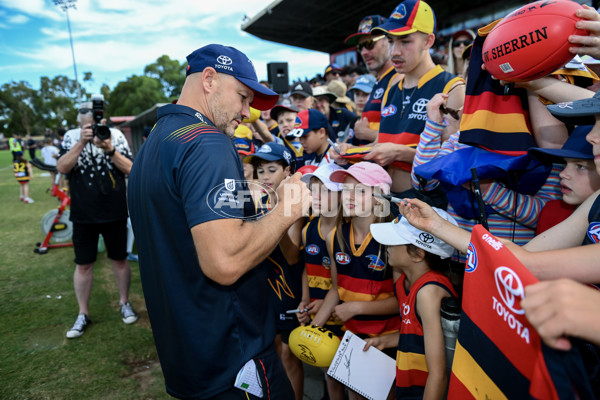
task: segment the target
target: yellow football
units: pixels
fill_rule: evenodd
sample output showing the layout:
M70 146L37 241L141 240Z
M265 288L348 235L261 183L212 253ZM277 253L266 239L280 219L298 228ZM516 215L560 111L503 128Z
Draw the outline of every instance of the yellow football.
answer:
M301 326L296 328L290 333L289 340L289 345L292 353L302 361L310 365L318 367L328 367L332 361L340 343L340 339L330 331L325 328L314 326Z

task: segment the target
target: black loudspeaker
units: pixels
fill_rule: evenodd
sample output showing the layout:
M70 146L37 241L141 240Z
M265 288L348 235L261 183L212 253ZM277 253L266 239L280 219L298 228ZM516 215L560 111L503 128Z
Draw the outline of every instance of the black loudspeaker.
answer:
M279 94L289 92L288 62L273 62L267 64L268 81L270 84L272 90Z

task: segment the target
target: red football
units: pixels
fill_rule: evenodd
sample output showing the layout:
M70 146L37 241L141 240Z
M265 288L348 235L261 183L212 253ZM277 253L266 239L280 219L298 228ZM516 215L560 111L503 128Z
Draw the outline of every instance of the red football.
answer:
M575 56L567 50L574 45L568 42L569 35L589 35L587 30L576 29L575 24L581 18L575 17L575 11L583 8L580 4L569 0L541 0L526 5L509 14L499 22L495 26L487 36L483 44L482 53L484 63L488 71L497 78L508 81L528 81L543 77L562 67Z

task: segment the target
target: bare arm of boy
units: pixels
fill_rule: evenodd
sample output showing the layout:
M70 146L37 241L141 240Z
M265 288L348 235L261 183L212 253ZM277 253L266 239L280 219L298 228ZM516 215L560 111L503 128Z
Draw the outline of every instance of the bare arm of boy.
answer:
M568 136L568 131L564 123L561 122L552 116L545 105L539 99L538 95L529 91L527 95L529 107L530 120L534 137L538 147L547 148L562 148Z
M259 119L255 120L252 124L259 139L264 143L273 142L274 138L267 126L264 122Z
M402 215L412 225L417 228L430 233L449 244L466 255L472 233L454 225L440 217L433 209L430 205L417 199L405 199L397 204Z
M535 252L573 247L581 245L587 231L588 225L588 215L593 203L600 194L600 189L589 197L565 220L537 236L523 246L527 251Z
M377 348L378 350L382 350L388 348L393 348L398 346L399 337L401 332L392 333L370 338L365 339L366 343L362 351L367 351L371 347Z
M566 249L562 249L537 252L529 252L518 246L508 247L519 260L540 280L547 280L563 278L571 279L583 283L596 283L600 282L600 270L598 267L598 260L600 260L600 244L593 244L591 245L574 247Z
M441 302L443 298L449 297L449 293L444 289L436 285L425 285L417 294L416 311L420 317L423 328L425 352L425 357L427 365L428 373L423 399L443 399L448 381L446 370L445 347L440 314Z
M385 299L373 301L355 301L345 302L336 306L333 315L338 320L345 322L357 315L384 315L393 314L398 312L398 302L397 297L393 296Z
M305 223L304 218L300 218L288 229L282 238L279 244L281 251L289 265L293 265L297 264L300 258L300 250L302 238L302 229Z
M596 305L600 304L600 292L596 290L571 280L563 279L538 283L525 288L525 298L521 301L521 305L525 311L527 317L546 343L551 347L561 350L568 350L572 347L567 337L578 337L596 344L600 346L600 308Z
M305 266L304 265L301 279L302 281L302 297L300 302L296 308L300 310L308 309L310 304L308 280ZM310 322L310 318L307 311L303 311L295 314L301 325L305 325Z

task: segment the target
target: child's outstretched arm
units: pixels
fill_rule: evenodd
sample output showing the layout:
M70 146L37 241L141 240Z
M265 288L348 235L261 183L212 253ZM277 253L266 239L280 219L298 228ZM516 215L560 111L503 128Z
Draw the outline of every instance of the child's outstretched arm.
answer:
M471 236L471 233L461 228L456 226L442 218L435 212L431 206L424 202L417 199L405 199L397 204L402 215L412 225L422 230L430 233L452 246L466 255Z
M423 328L425 352L425 357L428 373L423 399L443 399L445 394L448 383L448 377L446 371L446 363L444 338L441 323L440 311L442 299L449 296L449 293L444 289L436 285L425 285L417 294L416 311L420 317Z

